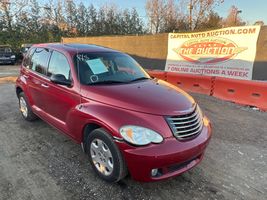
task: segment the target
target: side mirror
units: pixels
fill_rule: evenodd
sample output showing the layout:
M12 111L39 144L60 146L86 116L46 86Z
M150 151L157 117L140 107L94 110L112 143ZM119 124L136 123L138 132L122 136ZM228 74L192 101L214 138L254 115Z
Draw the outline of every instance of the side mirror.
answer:
M71 81L66 79L64 75L60 74L54 74L50 77L50 81L56 84L68 86L71 86L72 84L72 82Z

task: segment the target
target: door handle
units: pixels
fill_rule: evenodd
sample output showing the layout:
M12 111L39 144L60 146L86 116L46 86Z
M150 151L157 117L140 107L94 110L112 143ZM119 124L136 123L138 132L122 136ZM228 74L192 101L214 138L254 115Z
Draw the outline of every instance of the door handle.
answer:
M26 80L27 78L28 80L29 76L24 74L23 76Z
M46 84L41 84L41 86L45 88L49 88L50 87Z

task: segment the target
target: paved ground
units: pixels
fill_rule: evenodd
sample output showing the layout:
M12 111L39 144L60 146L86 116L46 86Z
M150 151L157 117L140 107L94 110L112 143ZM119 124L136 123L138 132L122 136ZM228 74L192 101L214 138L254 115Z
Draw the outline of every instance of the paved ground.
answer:
M0 64L0 78L3 77L13 76L17 76L19 72L19 65L4 65Z
M214 98L202 95L193 95L198 101L204 111L212 120L214 129L213 136L203 161L200 165L188 172L178 177L165 181L153 183L141 183L133 181L129 178L117 184L109 184L101 180L95 175L90 166L87 158L83 153L79 146L41 120L31 123L24 121L20 115L17 106L17 101L14 90L14 84L1 84L0 89L0 199L23 199L27 200L32 199L61 199L138 199L181 199L185 200L200 199L231 199L262 200L267 198L267 123L267 114L221 101Z

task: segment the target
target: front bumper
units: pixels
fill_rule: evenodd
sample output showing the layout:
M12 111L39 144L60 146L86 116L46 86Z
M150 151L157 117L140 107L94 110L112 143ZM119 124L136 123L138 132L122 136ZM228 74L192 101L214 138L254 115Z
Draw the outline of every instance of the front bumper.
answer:
M209 120L206 118L204 118L204 124L203 128L201 132L196 138L186 141L180 141L173 137L165 139L163 143L159 144L152 144L147 146L141 147L134 147L122 142L117 143L123 154L127 164L130 173L133 179L146 182L160 180L175 176L187 171L198 164L202 160L204 152L207 146L211 136L211 128ZM159 169L159 172L157 176L151 176L151 169Z
M15 63L15 59L7 58L0 58L0 64L10 64Z

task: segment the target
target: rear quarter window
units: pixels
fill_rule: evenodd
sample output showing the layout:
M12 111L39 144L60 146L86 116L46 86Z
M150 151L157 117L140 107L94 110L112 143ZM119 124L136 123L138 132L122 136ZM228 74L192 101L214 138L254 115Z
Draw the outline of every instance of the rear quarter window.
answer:
M24 59L23 58L23 62L22 65L27 68L30 68L31 64L31 59L34 52L36 48L31 48L28 52Z
M30 69L37 72L38 73L43 75L47 75L48 62L50 55L50 51L48 49L44 48L37 48L34 53L31 59L30 68Z

